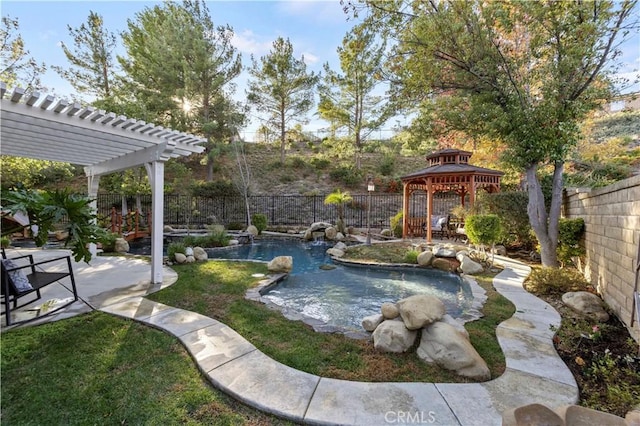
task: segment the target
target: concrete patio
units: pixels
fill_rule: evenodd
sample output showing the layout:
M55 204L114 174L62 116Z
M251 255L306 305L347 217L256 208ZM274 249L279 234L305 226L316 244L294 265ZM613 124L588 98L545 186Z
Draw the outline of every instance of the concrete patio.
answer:
M163 284L150 285L150 264L143 260L114 257L96 257L90 264L74 263L74 269L80 300L54 315L30 322L26 325L66 318L95 309L141 322L162 329L180 339L205 377L215 386L253 407L300 423L334 425L426 424L447 425L500 425L502 413L508 409L532 403L540 403L552 408L578 402L578 389L572 374L556 353L552 342L553 328L560 326L560 316L551 306L525 291L521 285L531 269L504 256L496 258L505 268L494 280L495 288L517 306L514 316L497 327L497 335L506 358L506 372L498 378L484 383L455 384L445 383L377 383L353 382L316 376L293 369L269 358L241 336L223 323L199 314L150 301L145 296L174 283L178 276L170 269L165 267ZM71 295L67 282L45 287L42 300L67 298ZM8 257L31 252L38 260L61 255L60 250L9 250Z

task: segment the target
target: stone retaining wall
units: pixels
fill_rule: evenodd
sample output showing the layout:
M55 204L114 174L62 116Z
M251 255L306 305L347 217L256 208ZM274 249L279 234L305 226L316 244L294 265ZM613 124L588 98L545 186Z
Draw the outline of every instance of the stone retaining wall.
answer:
M563 209L564 216L570 218L582 217L585 221L586 229L585 239L586 255L585 263L581 268L587 280L591 282L618 317L625 323L634 339L640 342L640 329L636 317L631 330L631 324L633 305L633 294L635 286L635 276L640 248L640 175L603 188L591 189L583 189L571 188L566 190Z

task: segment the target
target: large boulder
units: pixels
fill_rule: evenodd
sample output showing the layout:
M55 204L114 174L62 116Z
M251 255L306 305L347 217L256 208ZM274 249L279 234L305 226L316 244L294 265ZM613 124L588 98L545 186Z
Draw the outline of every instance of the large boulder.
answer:
M256 226L252 225L249 225L245 231L253 236L257 236L259 233L259 232Z
M384 318L387 319L394 319L398 317L399 315L399 310L395 303L387 302L386 302L381 305L381 312Z
M123 238L116 238L114 245L114 251L120 253L127 253L130 249L129 243Z
M422 330L421 341L416 353L422 359L427 362L434 362L443 368L453 371L462 376L481 381L489 380L491 376L488 366L468 340L452 326L443 322L435 322Z
M549 408L541 404L531 404L507 410L502 414L502 426L515 426L536 425L559 426L565 426L563 420L559 415Z
M204 261L208 260L208 255L206 251L201 247L194 247L193 250L193 255L197 261Z
M432 251L430 250L425 250L420 253L417 257L417 261L418 265L423 266L429 266L431 263L434 256Z
M332 224L325 222L315 222L309 227L308 231L312 232L323 231L330 227L332 227Z
M387 320L378 325L373 334L374 348L382 352L387 352L400 353L405 352L412 347L415 342L417 335L417 331L412 331L407 329L402 321L392 320Z
M635 424L626 422L624 418L608 413L577 405L569 405L556 408L555 410L558 415L564 419L564 425L569 426L594 425L621 426L629 426Z
M442 301L435 296L427 295L415 295L398 301L397 305L404 324L408 330L416 330L441 319L444 315L446 310Z
M451 261L447 259L443 258L434 258L431 263L431 266L435 269L437 269L449 272L454 272L456 269L456 265Z
M436 257L452 258L456 258L456 251L454 248L438 245L433 247L433 252Z
M325 229L325 238L330 241L334 241L335 240L338 233L338 230L334 227L329 227Z
M362 322L362 326L366 331L371 332L373 331L383 322L384 318L381 314L374 314L376 315L371 315L364 318L363 318Z
M333 248L335 248L344 251L346 250L348 246L343 242L339 242L335 244Z
M292 256L277 256L270 261L267 265L268 271L273 272L290 272L293 267L293 261Z
M479 263L474 261L468 256L460 256L460 269L464 274L473 275L478 274L484 271L483 266Z
M345 252L342 250L341 250L334 247L327 250L326 253L327 254L331 256L336 258L340 258L344 256Z
M610 317L604 308L604 304L601 298L595 294L583 291L579 291L577 292L569 292L562 295L562 302L574 310L585 315L594 317L601 322L606 322Z
M443 322L452 326L460 333L468 339L469 339L469 335L467 331L462 323L458 321L450 315L449 314L445 314L440 321Z
M187 257L185 254L181 253L175 253L174 255L175 261L179 264L186 263L187 259Z

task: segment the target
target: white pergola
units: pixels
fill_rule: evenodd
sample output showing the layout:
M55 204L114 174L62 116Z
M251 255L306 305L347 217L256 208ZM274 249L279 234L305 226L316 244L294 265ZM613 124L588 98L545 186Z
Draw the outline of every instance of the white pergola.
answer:
M100 176L144 165L147 171L152 190L151 253L151 280L154 284L162 282L164 188L164 164L168 159L203 152L206 139L137 120L73 103L36 92L27 94L20 87L8 91L5 82L0 82L0 154L19 157L65 162L83 166L88 180L88 195L95 200L98 190Z

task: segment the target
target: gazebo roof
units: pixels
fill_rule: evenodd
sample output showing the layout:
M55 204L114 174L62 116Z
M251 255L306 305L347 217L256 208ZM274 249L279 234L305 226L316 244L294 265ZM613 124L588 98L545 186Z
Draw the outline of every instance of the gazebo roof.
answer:
M63 162L85 166L85 172L89 175L99 175L118 171L152 162L201 152L205 149L201 145L206 139L123 116L90 107L83 107L78 104L56 99L52 96L38 93L26 94L22 87L8 91L4 82L0 82L0 124L1 154L5 155Z
M462 150L448 148L437 151L425 157L432 165L423 169L416 171L401 177L402 181L410 180L423 177L449 175L453 176L464 175L477 175L500 176L504 175L504 172L468 164L468 159L472 154L471 152Z

